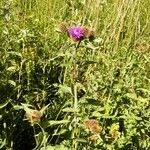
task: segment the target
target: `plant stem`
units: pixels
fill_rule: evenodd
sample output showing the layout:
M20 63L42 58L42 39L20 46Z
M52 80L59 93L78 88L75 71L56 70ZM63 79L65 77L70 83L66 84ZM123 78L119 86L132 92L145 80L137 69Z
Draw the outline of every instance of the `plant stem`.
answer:
M72 137L73 141L72 142L72 150L77 150L77 145L76 138L77 134L76 136L77 121L77 111L78 103L77 88L77 75L78 77L77 62L76 60L77 56L77 50L79 47L81 41L79 41L76 46L74 50L73 59L74 64L73 69L73 100L74 104L73 102L74 112L73 124Z

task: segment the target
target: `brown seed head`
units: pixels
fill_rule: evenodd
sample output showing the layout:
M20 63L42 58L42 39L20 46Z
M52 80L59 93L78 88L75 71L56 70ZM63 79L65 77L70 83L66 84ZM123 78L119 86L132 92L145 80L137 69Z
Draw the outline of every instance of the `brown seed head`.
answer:
M97 120L93 119L88 119L90 120L85 120L84 122L84 126L87 128L94 134L100 133L102 131L102 127L100 126Z
M59 26L57 30L58 32L62 32L63 33L67 32L68 28L68 24L66 22L62 22Z
M31 110L30 112L26 113L26 115L27 119L31 122L35 122L40 121L40 120L42 116L41 112L37 110Z
M92 28L84 26L83 25L82 29L85 37L89 38L90 40L94 38L95 36L95 32Z
M95 35L95 31L92 29L89 30L89 36L88 34L89 38L96 36Z
M82 27L82 28L84 36L87 37L88 37L89 33L89 28L85 26Z
M150 51L150 44L147 43L149 42L144 42L146 41L142 42L136 44L136 49L139 51L137 52L145 53Z

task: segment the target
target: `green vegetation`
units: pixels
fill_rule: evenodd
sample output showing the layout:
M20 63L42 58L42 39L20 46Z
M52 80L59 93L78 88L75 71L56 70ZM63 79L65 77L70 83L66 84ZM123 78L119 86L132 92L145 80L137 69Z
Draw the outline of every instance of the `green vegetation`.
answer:
M0 3L0 149L5 150L28 150L32 149L39 150L121 150L127 149L132 150L146 150L150 149L150 54L150 0L1 0ZM66 33L60 33L56 31L62 21L68 22L69 26L80 25L91 27L95 30L95 36L94 40L84 39L80 43L72 41Z

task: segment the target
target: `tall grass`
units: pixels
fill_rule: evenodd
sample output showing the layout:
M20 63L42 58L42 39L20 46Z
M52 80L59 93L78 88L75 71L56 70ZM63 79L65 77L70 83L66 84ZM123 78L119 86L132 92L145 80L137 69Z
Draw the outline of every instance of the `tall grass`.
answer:
M149 82L150 72L149 67L150 61L149 57L150 43L150 15L150 0L54 0L4 0L0 2L0 101L0 149L26 149L62 149L77 149L81 150L100 149L150 149L149 117L150 113L149 108L150 87ZM59 25L63 21L67 22L70 26L79 25L88 26L95 29L95 38L92 42L86 39L81 42L75 50L75 45L66 34L56 32ZM74 80L74 74L75 72L76 80Z

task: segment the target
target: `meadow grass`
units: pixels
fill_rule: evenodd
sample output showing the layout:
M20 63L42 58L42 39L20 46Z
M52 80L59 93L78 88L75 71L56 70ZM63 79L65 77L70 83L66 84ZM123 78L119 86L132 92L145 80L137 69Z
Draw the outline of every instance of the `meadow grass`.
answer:
M149 108L150 92L150 71L149 67L150 63L149 55L150 45L150 0L41 0L2 0L0 3L0 98L0 149L7 149L22 150L31 149L50 150L59 149L72 150L125 149L150 149L150 122L149 118L150 112ZM95 31L95 37L93 41L85 39L78 45L72 41L66 33L58 33L57 30L60 24L65 21L71 27L77 25L92 27Z

